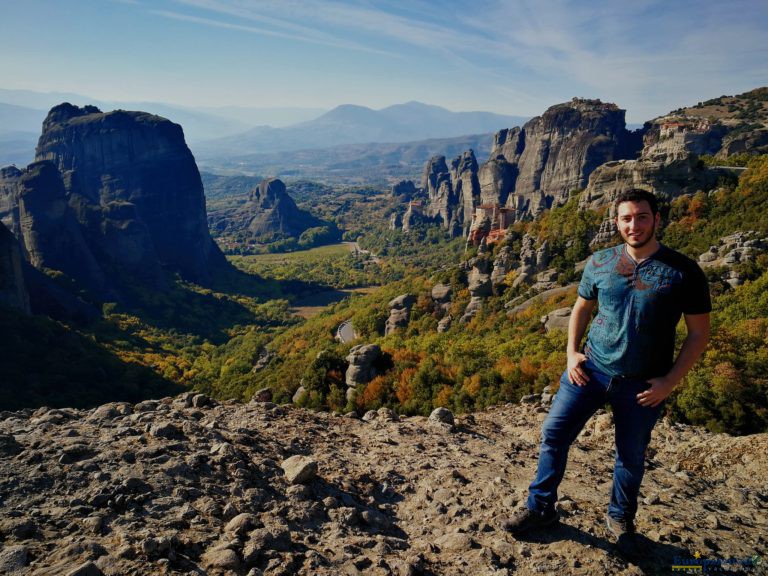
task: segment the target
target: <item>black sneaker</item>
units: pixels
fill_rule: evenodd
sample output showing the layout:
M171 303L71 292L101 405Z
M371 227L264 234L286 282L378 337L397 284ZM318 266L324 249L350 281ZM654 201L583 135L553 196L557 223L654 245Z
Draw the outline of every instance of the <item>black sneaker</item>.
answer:
M522 507L514 512L512 516L503 520L501 524L502 529L513 534L520 534L531 530L548 526L556 522L558 518L558 513L554 510L540 513L532 510L526 507Z

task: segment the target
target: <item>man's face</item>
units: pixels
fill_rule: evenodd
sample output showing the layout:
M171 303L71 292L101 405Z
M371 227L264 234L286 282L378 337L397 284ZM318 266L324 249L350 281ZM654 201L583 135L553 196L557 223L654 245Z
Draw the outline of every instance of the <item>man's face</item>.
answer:
M660 217L658 213L654 216L647 201L643 200L639 202L627 201L620 204L617 209L616 224L620 234L625 242L630 246L634 248L640 248L644 246L653 239L656 227L660 221Z

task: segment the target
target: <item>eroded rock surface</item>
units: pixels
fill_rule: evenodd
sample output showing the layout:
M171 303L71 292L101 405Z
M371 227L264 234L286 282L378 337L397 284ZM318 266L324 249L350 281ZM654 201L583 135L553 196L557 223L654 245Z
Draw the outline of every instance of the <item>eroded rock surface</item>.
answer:
M535 469L539 434L547 410L534 395L526 403L455 417L454 427L430 425L425 417L399 418L381 411L367 421L266 403L223 404L189 395L132 405L121 402L92 410L56 409L0 413L0 438L13 438L13 449L0 452L0 567L12 574L208 574L212 575L465 574L670 574L674 558L747 558L766 554L768 434L736 438L662 421L657 426L649 452L637 523L641 535L638 555L623 556L610 542L602 521L609 495L613 457L613 424L609 414L599 413L575 442L560 493L560 524L519 541L498 528L500 520L522 502ZM280 465L292 458L294 462L317 462L316 476L309 474L303 484L293 484Z

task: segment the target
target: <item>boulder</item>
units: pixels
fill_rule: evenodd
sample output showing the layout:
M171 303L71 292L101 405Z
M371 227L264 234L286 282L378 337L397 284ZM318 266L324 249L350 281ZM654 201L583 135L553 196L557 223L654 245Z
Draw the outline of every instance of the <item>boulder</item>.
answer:
M292 402L295 404L299 401L306 392L306 388L303 386L299 386L292 396Z
M381 356L381 348L375 344L368 344L364 345L358 345L352 348L346 359L349 364L349 366L346 372L345 381L347 386L353 388L359 385L368 383L375 375L375 369L372 364Z
M273 397L272 390L268 388L262 388L256 391L253 395L251 401L254 402L258 402L262 403L267 402L272 402Z
M317 476L318 464L314 459L300 455L294 455L283 461L280 465L284 472L287 480L291 485L301 484L305 484L311 481Z
M564 308L557 309L542 317L541 322L544 326L545 331L549 332L553 330L563 330L567 331L570 319L572 308L570 307L566 307Z
M455 422L454 417L452 412L446 408L442 407L438 407L433 410L430 414L428 421L432 424L442 425L448 427L453 428Z

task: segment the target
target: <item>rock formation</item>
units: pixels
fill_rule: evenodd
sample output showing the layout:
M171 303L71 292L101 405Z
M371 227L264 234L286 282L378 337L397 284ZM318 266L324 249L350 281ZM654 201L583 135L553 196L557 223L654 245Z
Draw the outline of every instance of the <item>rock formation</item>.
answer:
M768 238L760 238L756 231L744 231L735 233L721 238L716 246L712 246L705 252L698 257L698 263L703 269L720 267L726 269L725 281L733 288L743 284L743 279L735 268L737 264L753 261L760 254L768 250Z
M426 214L454 233L469 233L476 208L496 206L511 209L511 221L535 215L554 204L564 204L572 190L586 187L590 174L601 164L619 159L635 157L642 146L640 133L626 131L625 112L613 104L606 104L596 100L574 99L570 102L551 107L540 117L534 118L521 128L505 129L497 132L489 160L479 167L471 150L454 159L449 166L443 156L434 157L426 164L422 180L422 188L428 199Z
M541 318L541 322L546 332L554 330L560 330L567 331L570 319L572 308L570 307L566 307L564 308L556 309Z
M401 202L409 202L414 199L418 192L418 190L413 181L409 180L403 180L392 186L391 191L391 196Z
M711 189L715 186L721 175L719 171L709 169L700 163L696 154L688 149L682 140L666 139L645 147L637 160L620 160L608 162L596 169L590 176L588 185L579 202L581 208L596 209L606 205L611 205L619 194L633 188L639 188L649 190L664 198L671 199L684 194L692 194L698 191Z
M201 395L187 394L171 399L109 404L90 410L58 409L0 413L0 535L0 572L7 574L175 574L244 575L433 574L469 575L606 574L667 574L679 560L734 558L748 560L765 552L768 518L765 513L768 434L731 437L661 420L653 434L636 522L639 542L636 554L621 554L612 544L603 520L610 487L613 456L613 426L610 414L599 413L589 421L574 444L558 504L561 521L539 535L519 540L499 529L500 520L523 503L528 483L534 475L542 420L547 406L533 395L528 402L461 416L432 425L426 417L394 418L385 414L365 421L266 403L220 404Z
M26 313L31 313L29 295L26 288L23 273L23 260L20 248L14 235L0 221L0 305L11 307Z
M449 312L452 296L452 290L451 285L439 283L434 286L431 291L431 296L437 309L443 312Z
M352 395L358 386L366 384L376 375L376 369L374 365L381 355L381 349L379 345L375 344L361 344L353 347L350 351L346 359L349 364L345 374L345 382L348 388L347 393L347 398Z
M572 190L586 187L590 174L600 165L613 160L633 157L640 148L639 136L626 131L625 112L613 104L603 103L598 100L587 100L574 98L571 102L550 107L541 117L537 117L525 124L519 135L514 135L510 143L503 142L500 147L512 151L515 155L507 161L516 163L519 172L511 199L506 202L524 213L533 214L541 205L542 196L546 207L565 202ZM522 142L523 146L518 158L516 154Z
M401 225L403 231L408 232L414 227L428 221L424 214L422 202L417 201L410 202L406 211L402 217Z
M82 228L69 204L61 175L50 161L40 161L29 165L18 177L16 192L19 236L26 258L35 268L57 270L75 280L94 295L108 300L116 297L104 272L84 238ZM118 241L124 244L130 238L130 228L126 227ZM121 261L131 261L136 254L126 250Z
M492 295L491 271L492 263L485 258L476 258L467 263L471 268L468 278L468 288L471 298L462 316L459 321L463 323L469 322L482 308L482 304L485 299Z
M266 243L285 238L299 238L303 232L310 228L319 227L327 224L306 211L299 209L287 191L284 183L278 178L269 178L262 181L259 186L250 191L247 202L237 208L211 214L209 221L211 228L223 234L242 233L245 237L261 243Z
M514 260L514 255L511 248L505 244L497 253L493 263L493 269L491 275L491 281L494 294L498 294L504 289L507 274L519 264Z
M103 113L91 105L82 108L62 103L51 110L43 124L43 131L36 150L36 160L50 160L61 174L69 205L73 209L87 244L103 266L116 267L132 275L158 277L157 270L177 271L184 279L203 284L210 283L213 271L227 262L211 238L207 226L203 189L199 173L180 126L160 117L141 112L116 111Z
M410 317L410 311L416 300L414 296L410 294L403 294L391 300L388 304L389 314L385 327L385 336L400 329L407 327Z

